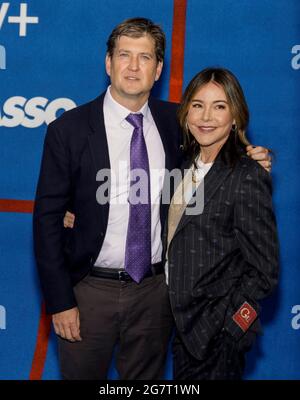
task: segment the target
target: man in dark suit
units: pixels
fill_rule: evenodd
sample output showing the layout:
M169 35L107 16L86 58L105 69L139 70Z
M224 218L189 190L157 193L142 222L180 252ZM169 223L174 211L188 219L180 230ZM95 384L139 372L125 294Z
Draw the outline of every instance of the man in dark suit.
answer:
M145 19L139 18L126 21L114 29L107 43L106 70L111 80L111 85L104 94L91 102L68 112L49 125L45 140L44 151L34 210L34 237L37 262L48 313L52 313L55 331L59 337L59 351L62 374L65 379L102 379L106 378L114 347L118 342L116 362L121 379L157 379L163 376L167 347L172 327L172 321L161 259L162 247L161 238L162 224L165 218L167 205L160 207L160 195L163 181L151 182L151 207L147 233L138 224L138 210L134 210L127 200L129 193L129 167L134 162L133 157L140 149L132 148L131 138L139 129L126 119L130 114L143 116L143 134L147 150L149 169L172 169L180 165L180 132L176 119L176 105L149 98L151 88L160 75L162 69L165 46L165 37L160 27ZM97 171L109 170L117 179L111 179L110 190L110 203L98 204L95 193L102 182L96 182ZM150 252L148 261L138 261L146 252L145 248L140 249L141 254L130 247L131 234L137 234L139 240L146 243ZM72 209L76 215L74 230L65 231L62 222L66 209ZM146 269L142 274L142 278L136 278L127 262Z
M116 363L121 379L157 379L163 377L167 347L172 328L172 319L161 259L162 251L161 233L168 206L160 204L163 179L154 180L148 175L150 170L172 170L181 164L180 146L181 136L176 119L177 105L149 98L152 85L158 80L162 70L165 46L165 37L160 27L143 18L135 18L123 22L114 29L107 42L106 70L111 79L111 85L104 94L93 101L65 113L48 127L35 203L34 218L34 238L36 258L47 310L52 315L55 332L58 336L60 362L63 379L106 379L114 348L117 344ZM148 178L146 200L135 205L131 198L133 185L129 177L132 169L142 169ZM64 230L62 221L67 209L77 214L73 230ZM98 171L111 170L107 193L98 196L98 189L106 186ZM268 164L268 155L256 148L254 157L264 159ZM106 194L110 201L102 201Z

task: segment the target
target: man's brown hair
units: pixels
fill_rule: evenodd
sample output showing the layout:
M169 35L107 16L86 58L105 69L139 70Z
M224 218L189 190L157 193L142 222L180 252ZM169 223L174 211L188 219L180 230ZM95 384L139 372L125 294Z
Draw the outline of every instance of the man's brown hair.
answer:
M108 39L107 44L107 54L112 58L116 43L117 39L123 36L134 38L139 38L148 35L154 40L156 58L158 62L163 61L165 52L166 40L165 35L163 31L159 25L153 23L150 19L142 18L132 18L124 21L115 27Z

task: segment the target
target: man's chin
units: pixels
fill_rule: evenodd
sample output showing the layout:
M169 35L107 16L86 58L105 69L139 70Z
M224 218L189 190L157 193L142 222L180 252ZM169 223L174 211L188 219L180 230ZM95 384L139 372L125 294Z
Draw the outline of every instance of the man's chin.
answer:
M123 93L124 97L139 98L146 96L150 94L150 90L149 92L142 91L144 90L131 88L123 91Z

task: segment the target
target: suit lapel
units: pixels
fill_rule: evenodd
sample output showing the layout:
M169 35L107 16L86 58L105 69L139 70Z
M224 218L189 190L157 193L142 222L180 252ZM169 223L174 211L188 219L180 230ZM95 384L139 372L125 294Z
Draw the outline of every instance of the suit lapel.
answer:
M102 95L96 99L91 104L89 122L91 129L88 138L89 146L92 159L94 167L95 177L95 198L96 196L96 192L99 186L99 182L96 181L96 176L98 172L103 169L110 170L110 165L108 145L104 121L103 102L105 94ZM109 209L109 204L108 202L100 207L96 207L100 217L102 218L104 226L107 225Z
M219 154L213 165L206 175L203 182L199 186L196 191L196 197L200 190L204 190L204 208L214 195L222 184L230 174L232 170L230 167L224 164ZM178 225L173 237L174 238L177 234L191 219L195 217L195 215L191 215L186 213L185 211Z
M106 168L110 168L110 163L109 156L108 145L104 122L103 103L104 98L104 94L103 94L95 100L91 105L89 122L91 127L90 133L88 137L91 154L96 173L101 169Z

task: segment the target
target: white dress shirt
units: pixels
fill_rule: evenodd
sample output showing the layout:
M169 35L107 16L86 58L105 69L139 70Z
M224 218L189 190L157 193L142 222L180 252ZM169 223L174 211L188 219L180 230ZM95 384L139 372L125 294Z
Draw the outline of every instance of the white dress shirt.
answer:
M104 120L108 144L111 169L111 185L108 226L102 247L94 266L110 268L124 268L125 262L125 249L128 223L129 219L129 205L128 200L130 184L130 143L134 128L125 119L131 111L127 109L114 100L110 92L110 87L108 87L103 104ZM161 261L162 252L160 210L160 201L164 177L165 161L165 154L162 142L147 101L138 112L143 114L143 129L148 155L150 172L151 222L152 264Z

